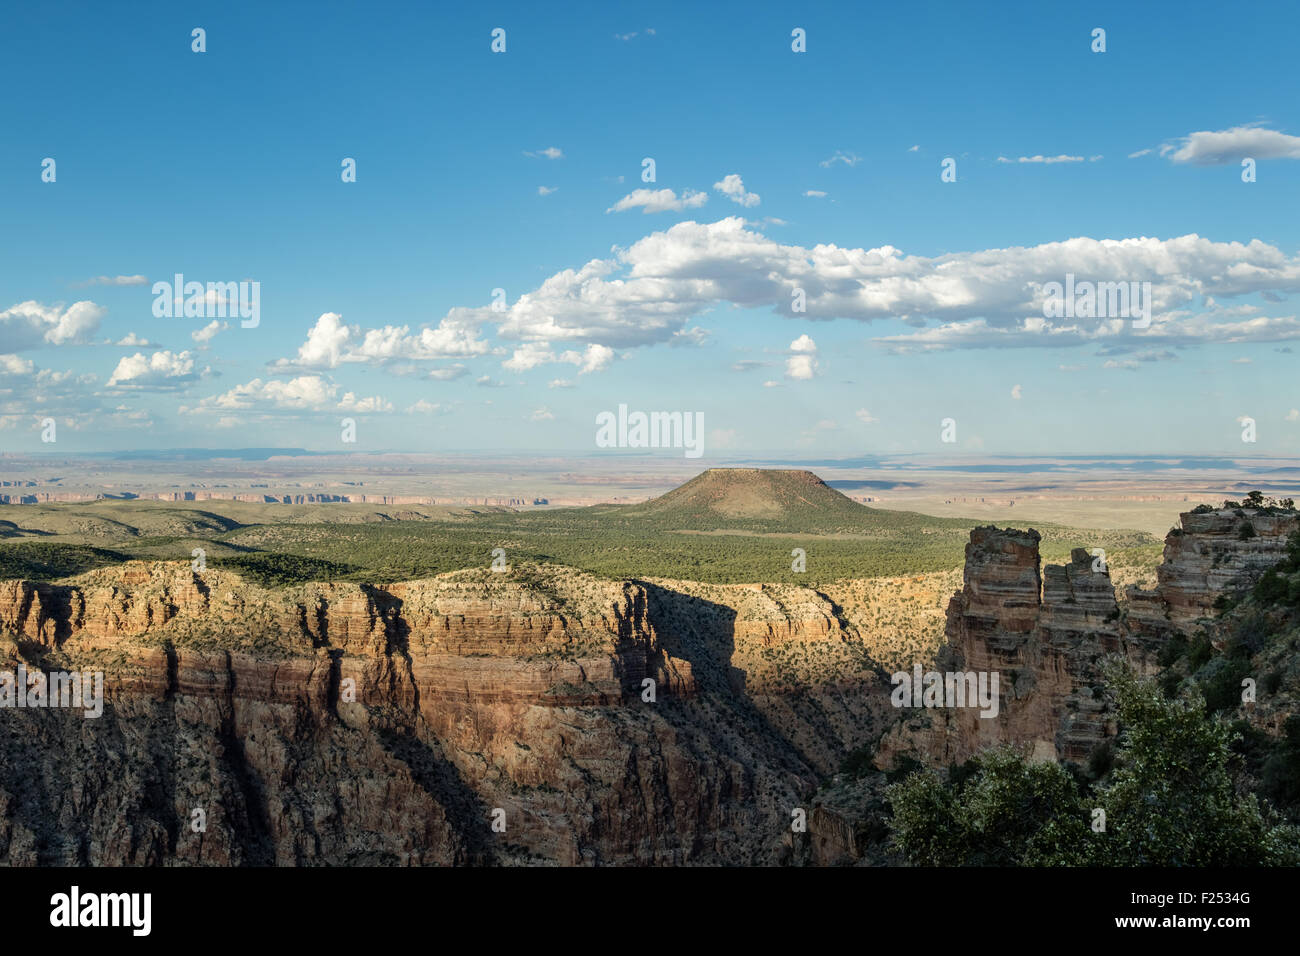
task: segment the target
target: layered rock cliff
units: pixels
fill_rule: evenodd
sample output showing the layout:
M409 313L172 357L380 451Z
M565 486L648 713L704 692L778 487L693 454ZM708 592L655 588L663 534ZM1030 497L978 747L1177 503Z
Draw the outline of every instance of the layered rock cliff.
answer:
M1181 516L1180 527L1172 530L1166 539L1163 562L1157 570L1158 586L1153 590L1130 589L1129 596L1138 610L1134 616L1134 627L1144 626L1156 632L1188 626L1200 618L1212 616L1220 597L1236 597L1285 556L1288 536L1300 529L1300 514L1270 514L1257 508L1187 512Z
M787 585L719 586L677 581L608 581L560 567L464 572L386 586L321 583L267 590L223 571L193 572L187 564L134 562L53 583L0 581L0 670L103 671L106 698L102 717L88 719L74 710L0 708L0 862L15 864L614 864L834 862L853 859L872 842L851 809L872 795L864 791L842 805L809 805L816 784L877 740L876 765L885 769L905 754L933 764L959 763L989 743L1028 744L1041 759L1085 760L1115 729L1100 692L1098 661L1115 652L1148 669L1158 649L1276 561L1297 519L1247 513L1249 533L1236 513L1192 513L1169 538L1154 591L1131 591L1121 607L1104 565L1080 548L1065 565L1041 567L1037 532L980 528L971 533L961 588L948 602L941 670L999 672L999 717L981 718L976 708L896 710L863 604L889 594L925 594L923 582L841 582L823 591ZM809 833L803 842L789 830L794 808L808 810Z
M831 601L807 588L721 588L700 596L649 583L603 581L563 568L468 572L383 587L322 583L267 591L222 571L192 572L188 565L132 563L57 583L0 582L0 668L105 672L104 716L52 709L0 709L0 861L16 864L679 863L772 863L790 855L789 814L826 770L878 730L884 699L858 636L847 632ZM762 672L762 651L791 645L826 646L834 679Z
M975 707L912 710L882 739L875 762L884 769L905 754L934 765L961 763L983 748L1001 743L1026 746L1037 759L1085 762L1117 729L1104 701L1099 662L1118 653L1140 672L1152 672L1159 648L1175 634L1190 635L1199 621L1213 616L1225 597L1237 597L1285 555L1287 538L1300 527L1300 515L1272 515L1257 509L1188 512L1168 536L1155 590L1128 589L1125 611L1121 611L1103 556L1076 547L1068 564L1040 567L1038 532L987 527L974 529L967 547L963 587L950 600L938 671L998 672L1000 688L999 714L983 718Z

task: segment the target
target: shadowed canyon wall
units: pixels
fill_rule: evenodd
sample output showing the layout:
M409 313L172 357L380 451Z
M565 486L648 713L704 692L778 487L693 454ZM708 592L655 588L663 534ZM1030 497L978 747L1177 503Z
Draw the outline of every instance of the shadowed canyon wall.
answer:
M948 603L940 669L1000 672L1000 716L983 720L976 709L898 711L860 614L836 601L891 589L605 580L560 567L466 572L381 587L322 583L267 590L219 569L195 574L187 564L132 562L58 582L0 581L0 670L103 671L106 698L102 718L52 708L0 708L0 862L16 864L773 864L854 856L855 831L830 809L812 807L806 840L791 834L791 817L850 755L878 741L875 762L884 769L905 753L931 764L958 763L990 743L1024 743L1041 759L1085 760L1116 729L1100 693L1098 662L1116 652L1148 670L1159 647L1278 560L1297 518L1256 516L1246 537L1238 515L1190 513L1168 539L1156 589L1116 599L1108 574L1082 549L1065 565L1040 567L1037 532L978 528L970 535L961 590Z
M867 687L881 681L824 596L803 588L724 588L707 600L646 583L604 581L562 568L528 573L522 581L476 571L383 587L319 583L271 592L216 570L196 575L187 565L130 563L58 584L0 582L0 669L103 670L107 700L102 718L87 719L75 710L0 709L0 859L12 864L613 863L772 863L787 857L789 809L848 751L879 730L885 700ZM827 643L844 648L832 682L776 684L734 665L770 647ZM500 809L505 830L491 827Z

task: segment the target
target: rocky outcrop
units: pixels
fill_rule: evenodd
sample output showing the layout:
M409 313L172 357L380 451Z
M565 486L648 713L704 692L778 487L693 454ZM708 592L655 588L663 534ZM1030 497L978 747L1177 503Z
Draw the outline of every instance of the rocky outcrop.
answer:
M1084 549L1074 549L1068 565L1040 568L1038 532L985 527L973 530L967 552L964 585L949 603L945 645L936 668L939 673L972 672L998 676L999 700L996 716L984 716L978 707L935 707L909 713L895 730L881 741L876 764L888 768L903 752L935 765L961 763L986 747L1007 743L1028 747L1036 759L1084 760L1114 727L1104 719L1091 691L1100 679L1096 664L1104 655L1124 650L1118 625L1119 611L1106 568Z
M984 527L973 530L965 554L962 613L973 636L993 646L1011 650L1020 644L1037 623L1042 589L1038 555L1040 536L1034 529L1024 532Z
M938 671L998 673L1000 693L998 716L985 717L974 707L938 707L910 712L881 740L876 765L887 769L904 753L935 765L959 764L990 745L1011 744L1028 748L1035 759L1085 762L1117 729L1105 702L1099 665L1104 657L1119 654L1140 671L1153 671L1157 650L1174 634L1188 632L1198 619L1213 615L1222 596L1237 596L1285 554L1287 536L1300 528L1300 517L1248 510L1186 513L1167 539L1155 590L1129 589L1126 614L1120 608L1102 556L1074 548L1069 564L1043 567L1040 578L1037 532L988 527L974 529L967 549L963 587L950 601Z
M1259 509L1224 509L1204 512L1196 511L1181 515L1180 527L1172 530L1166 539L1163 562L1157 571L1158 584L1154 591L1130 590L1130 598L1141 607L1140 623L1157 631L1169 629L1160 623L1162 618L1174 628L1187 626L1199 618L1214 616L1216 603L1222 597L1236 597L1285 556L1288 537L1300 529L1300 517L1294 513L1272 514Z
M854 821L845 814L824 806L815 806L809 819L809 831L812 862L819 866L831 866L855 862L861 856L856 841Z

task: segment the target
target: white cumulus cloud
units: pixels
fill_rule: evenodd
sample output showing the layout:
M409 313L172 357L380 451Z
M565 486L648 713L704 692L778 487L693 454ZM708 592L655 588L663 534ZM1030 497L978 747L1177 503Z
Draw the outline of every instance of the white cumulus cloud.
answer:
M161 350L146 356L143 352L121 358L107 383L108 387L120 387L150 389L171 389L193 382L198 378L193 357L189 351L173 352L169 350Z
M1300 258L1263 241L1219 242L1196 235L1102 239L1078 237L1036 245L959 251L936 256L910 255L890 244L868 249L826 244L803 246L774 240L737 215L709 223L688 220L650 234L603 257L555 273L497 313L486 307L452 309L431 335L446 340L435 350L399 326L358 333L330 312L320 318L295 360L280 364L332 368L346 361L382 361L448 352L454 357L489 353L477 330L494 325L496 337L513 345L504 368L517 372L558 361L591 370L608 365L616 349L698 340L699 318L720 306L766 309L800 321L837 319L901 321L907 329L872 339L873 346L897 353L973 348L1027 348L1125 344L1132 348L1159 350L1209 342L1277 342L1300 339L1300 319L1277 308L1273 315L1252 303L1220 305L1219 301L1254 295L1276 307L1300 290ZM1128 319L1066 319L1045 317L1049 283L1061 283L1069 273L1079 282L1150 282L1150 325L1139 329ZM795 314L791 308L795 289L805 291L807 313Z
M404 410L409 414L436 414L443 411L443 406L439 403L431 403L424 399L420 399Z
M14 354L0 354L0 375L16 377L31 375L35 369L34 362Z
M288 380L263 380L259 378L237 386L222 394L201 400L198 410L244 410L253 409L298 411L303 410L320 410L332 406L338 388L318 375L304 375Z
M279 368L330 369L349 363L380 365L396 360L421 361L481 355L488 351L488 345L477 337L479 321L472 317L476 310L455 309L435 327L427 327L413 334L407 325L391 325L364 330L358 326L345 324L338 313L324 313L318 319L294 359L280 359L275 364Z
M729 174L720 181L713 184L713 189L721 193L734 202L744 207L748 208L758 205L761 200L758 194L746 191L741 176L737 174Z
M394 410L392 403L378 396L359 398L352 392L347 392L336 406L341 410L360 413L387 412Z
M133 347L137 348L152 347L155 345L132 331L114 344L116 347Z
M790 344L790 354L786 361L786 377L795 380L810 380L816 376L819 364L817 356L818 349L813 339L805 333Z
M229 324L216 319L214 319L204 327L191 333L191 338L197 343L201 345L205 345L211 341L216 335L225 330L229 329Z
M1264 159L1300 159L1300 137L1289 135L1253 124L1217 131L1196 131L1176 143L1166 143L1161 148L1161 154L1173 162L1197 165L1217 165L1238 164L1243 158Z
M644 214L699 208L708 201L708 193L686 189L680 197L671 189L650 190L642 188L634 190L607 209L605 213L626 211L630 209L641 208Z
M87 300L77 302L65 309L61 304L49 306L30 300L12 306L0 312L0 340L9 351L19 351L46 345L87 344L92 340L107 309Z
M515 372L523 372L545 364L566 363L578 366L580 375L605 370L615 357L614 349L594 343L588 345L585 350L568 350L558 354L545 343L527 343L514 350L511 357L502 363L507 370Z

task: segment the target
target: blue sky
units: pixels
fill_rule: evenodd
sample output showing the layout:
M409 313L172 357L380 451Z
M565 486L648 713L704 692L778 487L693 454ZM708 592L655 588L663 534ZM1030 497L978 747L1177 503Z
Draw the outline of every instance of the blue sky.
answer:
M59 452L182 446L594 452L595 414L618 408L703 412L707 455L1148 453L1295 455L1300 448L1300 220L1300 76L1294 68L1295 4L947 4L235 4L48 4L9 11L0 43L4 139L0 166L0 451L43 452L42 420L57 420ZM1153 323L1043 323L1042 287L1069 272L1098 281L1152 281ZM260 321L155 317L153 283L180 273L188 280L260 283ZM957 420L957 443L940 443L940 419ZM356 445L340 445L342 418L356 419ZM1240 417L1256 419L1258 442L1243 444ZM340 181L344 157L357 160L357 182ZM506 29L506 53L489 50L495 27ZM192 28L206 30L206 53L192 52ZM793 28L806 30L806 53L791 51ZM1256 182L1242 182L1242 157L1255 159ZM794 288L806 292L807 312L790 312ZM956 161L957 182L941 182L943 159ZM654 157L656 181L642 182L642 158ZM505 313L490 310L494 288L505 289ZM1106 52L1092 52L1095 27L1106 30ZM56 160L55 182L41 181L44 158Z

